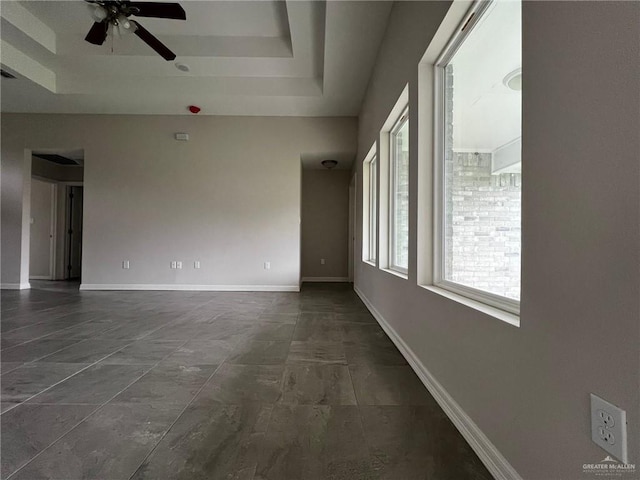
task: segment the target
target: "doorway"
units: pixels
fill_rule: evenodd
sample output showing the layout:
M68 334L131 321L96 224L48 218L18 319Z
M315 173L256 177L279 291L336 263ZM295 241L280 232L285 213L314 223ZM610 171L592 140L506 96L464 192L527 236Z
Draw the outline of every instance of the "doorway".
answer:
M30 218L26 218L22 228L28 228L30 246L28 263L23 264L28 273L31 288L50 288L55 285L53 281L58 279L57 285L66 289L78 287L82 272L82 249L84 192L83 187L84 165L84 153L83 149L67 150L47 150L26 150L25 161L30 161L31 170L29 195L25 199L30 201Z

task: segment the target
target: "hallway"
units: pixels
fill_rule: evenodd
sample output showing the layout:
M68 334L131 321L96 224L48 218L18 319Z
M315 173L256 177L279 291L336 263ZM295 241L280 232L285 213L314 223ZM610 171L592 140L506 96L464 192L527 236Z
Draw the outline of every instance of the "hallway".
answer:
M348 284L305 284L300 293L138 292L96 292L58 291L50 288L2 292L2 479L183 479L290 480L339 479L441 480L488 479L492 478Z

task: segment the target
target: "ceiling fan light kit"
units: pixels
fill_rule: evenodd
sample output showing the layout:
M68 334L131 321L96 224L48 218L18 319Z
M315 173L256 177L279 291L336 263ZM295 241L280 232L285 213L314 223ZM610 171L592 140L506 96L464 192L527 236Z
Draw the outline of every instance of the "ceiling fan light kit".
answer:
M130 16L186 20L186 14L183 8L177 3L145 2L137 2L126 0L84 0L88 3L95 6L91 14L95 22L85 38L86 41L95 45L103 45L108 35L134 33L167 61L173 61L177 56L158 39L136 21L128 19Z

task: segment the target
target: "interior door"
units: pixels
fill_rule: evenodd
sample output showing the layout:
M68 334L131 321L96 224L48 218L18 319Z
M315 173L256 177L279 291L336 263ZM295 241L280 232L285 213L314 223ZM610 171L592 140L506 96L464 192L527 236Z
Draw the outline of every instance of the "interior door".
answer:
M69 186L67 192L68 192L67 199L67 255L67 279L79 279L81 275L82 245L82 229L83 207L83 187L79 186Z
M54 200L55 188L54 184L42 181L32 178L31 188L30 252L29 269L29 278L34 279L44 279L48 280L52 279L52 250L54 230Z

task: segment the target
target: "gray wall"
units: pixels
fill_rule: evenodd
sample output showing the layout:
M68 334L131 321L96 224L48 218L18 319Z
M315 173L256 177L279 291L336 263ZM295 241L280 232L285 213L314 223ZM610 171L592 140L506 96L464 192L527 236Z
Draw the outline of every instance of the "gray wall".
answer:
M28 205L23 209L22 197L29 187L25 149L85 149L84 198L83 285L175 285L297 287L300 273L300 154L331 151L354 152L357 123L355 118L299 118L75 115L38 115L2 114L2 284L20 283L20 261L29 232L22 232L22 214L28 214ZM190 142L174 141L174 132L189 132ZM169 269L171 260L183 261L183 270ZM125 258L131 262L131 270L121 269ZM265 261L272 262L270 271L262 268ZM192 265L198 259L202 268L196 271Z
M31 225L30 246L30 266L29 277L45 277L50 278L51 274L51 239L50 235L54 234L52 227L53 184L33 179L32 178L31 191L31 217L32 221Z
M589 392L593 392L628 411L630 462L639 464L639 308L640 284L639 271L640 61L640 3L526 2L523 8L523 118L522 279L521 328L517 328L417 286L417 139L421 126L417 124L417 66L449 4L433 2L396 2L361 112L359 131L358 178L361 193L361 163L404 86L409 82L411 117L410 256L408 281L358 261L355 284L386 319L441 384L525 480L583 479L582 464L599 462L607 454L590 441Z
M302 174L302 206L301 265L303 278L321 278L346 279L348 275L348 246L349 186L351 174L350 170L325 170L303 169ZM325 259L325 265L321 264L320 259Z

